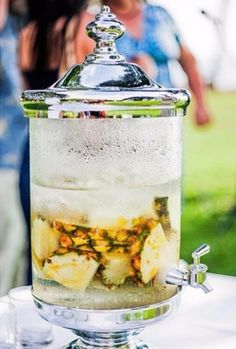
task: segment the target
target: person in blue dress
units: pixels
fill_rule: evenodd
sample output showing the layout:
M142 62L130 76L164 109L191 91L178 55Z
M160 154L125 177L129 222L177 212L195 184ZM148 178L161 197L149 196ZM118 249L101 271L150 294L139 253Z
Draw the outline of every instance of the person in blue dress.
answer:
M22 149L26 135L26 122L23 116L22 109L19 104L19 100L21 88L21 84L20 75L18 67L17 44L18 37L17 26L17 18L9 13L7 5L3 6L4 2L7 4L7 0L2 0L1 3L2 9L0 9L2 16L4 11L6 12L3 20L3 17L0 26L0 169L10 169L18 171L21 162L22 154Z
M1 0L0 3L0 296L6 294L10 288L24 282L23 264L25 245L25 229L23 217L19 199L19 171L22 159L22 153L27 131L26 124L19 101L21 86L20 75L18 67L17 51L18 31L19 18L11 13L11 2L7 0Z
M119 51L125 55L127 60L138 64L152 77L165 87L173 87L170 74L169 63L172 60L178 60L180 63L188 78L190 87L196 100L195 117L195 121L197 125L203 125L210 122L211 117L205 102L205 96L204 85L195 60L192 54L183 42L174 22L169 13L163 7L149 4L139 0L103 0L101 4L110 6L112 12L124 23L127 30L124 36L116 42ZM80 64L84 59L84 57L92 51L94 47L94 41L87 37L85 30L86 25L94 19L94 14L88 10L82 16L80 28L77 34L76 46L77 60Z
M170 75L169 66L168 64L170 60L179 58L180 52L181 39L173 21L165 9L159 6L152 6L148 4L142 8L142 28L140 28L140 32L135 30L129 31L119 40L117 40L117 46L118 50L124 53L128 61L140 61L140 64L145 65L144 60L149 58L149 63L147 60L145 67L146 69L153 77L157 81L162 85L166 87L171 87L173 86ZM156 63L157 71L150 71L151 59Z

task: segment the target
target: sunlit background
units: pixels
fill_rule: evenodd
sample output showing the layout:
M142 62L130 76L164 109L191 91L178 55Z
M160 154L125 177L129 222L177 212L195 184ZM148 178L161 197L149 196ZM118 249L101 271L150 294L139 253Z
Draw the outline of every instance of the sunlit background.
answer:
M235 259L236 255L236 91L236 46L235 42L236 24L236 1L232 0L161 0L159 1L149 1L155 4L161 4L169 10L179 29L183 39L191 50L197 60L201 73L208 88L207 93L207 101L213 117L212 124L205 128L199 129L192 123L191 109L186 120L185 139L184 173L183 180L184 188L181 255L190 262L190 251L203 242L209 243L211 247L211 254L205 257L210 271L225 274L236 275ZM187 85L184 74L175 61L172 68L172 75L177 86Z
M155 4L161 4L168 9L175 20L184 40L195 56L206 82L212 83L214 87L222 91L236 90L236 46L235 42L236 24L236 2L232 0L151 0L149 2Z

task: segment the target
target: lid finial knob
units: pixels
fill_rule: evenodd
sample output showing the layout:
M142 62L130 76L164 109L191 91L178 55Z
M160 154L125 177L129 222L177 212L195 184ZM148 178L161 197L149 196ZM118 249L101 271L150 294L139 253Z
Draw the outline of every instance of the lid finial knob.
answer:
M96 47L93 53L87 56L86 61L90 63L92 62L96 63L108 61L112 61L114 63L118 62L118 63L126 61L125 60L124 56L118 53L116 48L115 41L117 39L123 35L125 31L125 27L121 22L117 20L116 16L110 12L110 8L107 6L102 6L100 13L95 16L95 21L91 22L87 27L87 33L89 37L96 41Z

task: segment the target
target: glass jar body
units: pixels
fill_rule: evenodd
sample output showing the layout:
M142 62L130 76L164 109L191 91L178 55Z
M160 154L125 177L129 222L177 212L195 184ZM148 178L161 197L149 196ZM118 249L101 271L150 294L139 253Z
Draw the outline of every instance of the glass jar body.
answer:
M182 117L167 117L153 118L145 118L68 120L30 119L31 149L31 195L33 282L33 294L40 300L56 305L86 309L122 309L138 307L157 303L170 298L176 291L176 286L165 285L165 276L168 269L179 260L180 230L180 223L182 143Z

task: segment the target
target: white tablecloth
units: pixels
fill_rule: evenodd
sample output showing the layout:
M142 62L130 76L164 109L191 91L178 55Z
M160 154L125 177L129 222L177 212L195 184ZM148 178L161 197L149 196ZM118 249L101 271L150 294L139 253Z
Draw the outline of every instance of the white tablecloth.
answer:
M179 310L169 318L148 327L141 333L140 338L157 345L160 349L236 349L236 277L223 276L214 274L209 274L208 279L214 289L211 293L205 294L199 289L193 289L189 287L184 288L182 295L182 300ZM46 349L58 349L76 337L70 331L54 326L54 342Z

